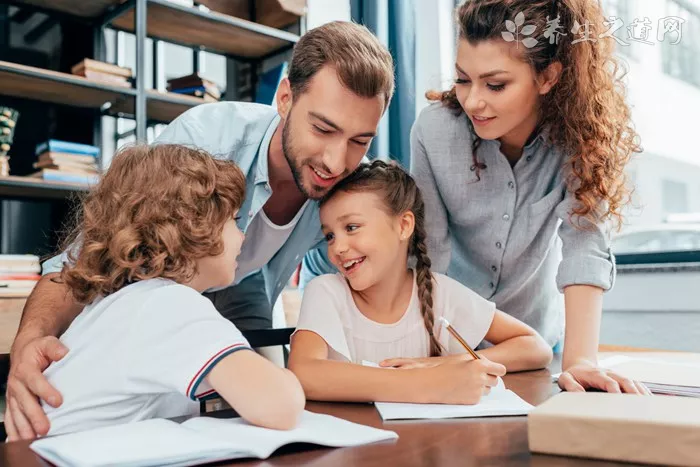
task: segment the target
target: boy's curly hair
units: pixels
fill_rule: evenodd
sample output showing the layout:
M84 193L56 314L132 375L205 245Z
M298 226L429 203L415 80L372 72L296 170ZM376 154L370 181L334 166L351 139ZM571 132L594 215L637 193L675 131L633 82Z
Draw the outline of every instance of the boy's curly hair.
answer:
M86 304L115 292L131 283L161 276L181 283L190 280L196 272L196 259L220 254L223 250L222 232L224 224L235 215L244 201L246 182L243 172L232 162L216 159L204 151L180 145L160 144L130 146L119 151L99 184L87 194L76 214L75 226L64 242L64 251L68 250L69 260L61 272L60 281L66 283L77 301Z

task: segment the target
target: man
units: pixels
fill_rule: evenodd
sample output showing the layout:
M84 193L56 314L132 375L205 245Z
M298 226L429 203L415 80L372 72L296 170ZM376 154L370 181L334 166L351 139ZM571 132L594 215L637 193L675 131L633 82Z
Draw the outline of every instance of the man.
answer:
M301 38L294 50L288 77L281 82L276 98L277 110L262 105L230 102L202 105L187 112L168 126L157 141L192 145L206 150L214 156L234 160L247 176L246 200L240 214L239 227L247 232L239 260L238 283L221 290L209 291L208 295L219 311L243 330L271 326L271 307L306 252L323 242L316 201L336 183L354 169L365 155L394 90L393 66L390 54L366 28L347 22L334 22L312 30ZM66 286L51 281L60 271L65 254L44 263L44 275L27 301L18 334L12 347L12 362L7 390L6 429L10 440L33 438L48 431L49 423L38 402L37 397L56 407L61 404L61 396L43 376L42 371L69 351L57 339L83 309L67 293Z

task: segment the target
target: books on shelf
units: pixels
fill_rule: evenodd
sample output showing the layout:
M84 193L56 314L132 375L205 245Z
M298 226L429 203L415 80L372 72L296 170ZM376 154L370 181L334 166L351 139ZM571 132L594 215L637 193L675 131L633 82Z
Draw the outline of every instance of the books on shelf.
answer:
M99 61L85 58L84 60L72 67L71 73L75 75L84 77L90 80L123 87L132 87L131 79L132 77L132 71L131 69Z
M28 296L31 292L41 277L39 274L41 271L40 261L38 257L34 255L0 255L0 298Z
M38 158L33 167L40 170L30 175L30 177L46 180L87 185L92 185L98 182L100 172L96 157L99 155L99 148L94 146L57 140L50 140L37 146L36 151Z
M190 95L202 98L206 101L219 101L221 97L221 91L217 84L200 76L196 73L193 74L168 80L167 90L170 92L187 95Z

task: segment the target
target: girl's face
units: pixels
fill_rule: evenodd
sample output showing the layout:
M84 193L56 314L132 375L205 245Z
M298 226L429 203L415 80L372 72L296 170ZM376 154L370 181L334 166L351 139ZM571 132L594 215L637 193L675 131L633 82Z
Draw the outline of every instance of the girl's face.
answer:
M236 259L240 253L242 244L244 239L244 235L239 229L233 217L227 221L223 226L222 237L224 248L221 254L217 256L204 257L198 260L199 282L207 289L213 287L219 287L228 286L234 282L237 265Z
M328 255L330 260L349 282L352 289L356 291L362 291L377 284L380 280L400 268L405 271L408 251L408 242L413 231L413 214L409 212L399 216L393 216L388 214L380 197L372 192L347 192L339 191L323 205L320 212L322 229L328 243Z
M522 59L524 44L509 43L502 40L493 40L483 41L473 44L461 38L458 43L456 65L456 93L458 101L471 121L478 136L483 139L498 139L510 143L525 142L535 128L538 118L540 96L548 92L553 84L546 80L545 76L537 77L531 65Z

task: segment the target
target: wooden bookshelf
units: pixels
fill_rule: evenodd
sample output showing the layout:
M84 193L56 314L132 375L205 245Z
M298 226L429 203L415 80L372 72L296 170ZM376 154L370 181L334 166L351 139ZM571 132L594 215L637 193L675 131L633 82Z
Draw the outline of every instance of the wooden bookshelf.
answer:
M4 198L39 199L64 199L72 197L79 193L89 191L89 186L85 185L51 181L28 177L12 176L0 177L0 196Z
M124 2L124 0L14 0L11 2L19 6L27 5L39 8L45 10L51 10L83 18L94 18L102 15L109 9L114 6Z
M137 92L133 89L120 87L89 80L83 77L4 61L0 61L0 94L15 97L20 97L73 106L100 109L106 104L113 105L125 100L132 100Z
M160 92L156 90L146 90L147 108L147 114L149 122L169 123L184 112L195 106L205 103L202 98L174 93L166 92ZM114 115L120 115L126 117L133 117L134 111L134 100L124 101L110 108L109 114Z
M253 0L255 18L251 18L251 0L200 0L200 3L217 12L244 19L254 21L261 24L277 28L283 28L298 21L301 17L305 15L307 7L306 0Z
M147 36L189 47L202 47L214 53L220 53L235 57L254 58L261 58L292 47L298 40L298 36L288 32L212 11L208 12L163 0L148 0L147 11ZM134 32L135 9L131 9L112 21L111 25L117 29Z

